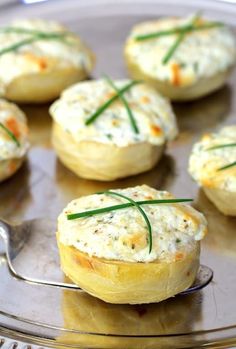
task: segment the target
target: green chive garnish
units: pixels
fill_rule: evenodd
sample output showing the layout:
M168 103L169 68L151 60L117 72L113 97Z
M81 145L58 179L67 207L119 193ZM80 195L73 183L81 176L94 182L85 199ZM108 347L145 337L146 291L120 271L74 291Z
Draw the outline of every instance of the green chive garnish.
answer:
M162 61L163 66L164 65L167 64L172 57L176 50L184 39L186 34L188 33L188 30L183 30L179 35L176 40L173 44L169 49L165 56L164 57ZM193 18L190 24L188 25L193 26L199 18L199 13L197 13Z
M204 150L210 151L208 150L222 149L220 148L235 147L236 145L236 143L227 143L225 144L221 144L214 146L211 147ZM234 163L231 163L222 167L218 168L217 171L219 171L227 169L232 167L236 165L236 162L232 162Z
M123 198L129 201L129 203L127 203L116 205L106 207L98 209L90 210L78 213L68 214L67 217L68 220L72 220L80 218L85 218L113 211L123 209L134 206L138 209L143 216L144 219L147 224L149 235L149 253L151 252L152 248L152 229L150 223L150 222L147 216L140 206L141 205L164 204L177 203L190 202L194 200L190 199L169 199L153 200L135 201L131 199L130 198L118 193L110 191L106 191L104 192L100 192L96 194L102 194L115 195Z
M224 24L220 22L210 22L212 23L207 23L202 25L196 26L195 26L192 24L190 24L173 28L168 30L164 30L151 33L142 35L139 35L133 38L137 41L142 41L155 38L177 34L183 33L181 32L187 33L195 31L200 31L202 30L209 29L217 27L224 26Z
M124 88L119 89L119 94L116 94L98 108L85 122L85 125L88 125L94 122L103 112L105 110L116 100L119 99L121 94L123 95L124 93L135 85L141 82L135 80L131 82L123 87Z
M232 167L236 166L236 161L234 162L224 166L217 169L217 171L219 171L231 168Z
M19 148L20 145L20 142L19 142L13 133L13 132L10 131L5 125L0 122L0 128L2 128L8 135L16 144Z
M134 206L130 203L124 203L126 204L122 204L110 206L98 209L90 210L78 213L68 214L67 217L68 220L72 220L76 219L89 217L91 216L109 212L122 209L128 208ZM176 203L189 202L194 201L191 199L165 199L161 200L153 200L137 201L137 204L142 205L161 204Z
M152 229L151 224L145 212L139 205L139 204L132 199L124 195L111 191L107 191L100 193L102 194L114 196L117 196L122 198L128 201L134 206L136 207L139 212L140 212L144 219L146 223L149 235L148 244L149 242L149 253L151 253L152 247Z
M60 40L66 43L67 43L65 40L65 36L69 34L67 33L58 33L52 32L54 33L49 33L31 30L29 30L22 28L14 28L9 27L7 28L0 28L0 34L5 32L15 32L25 34L29 34L32 36L30 37L22 40L2 49L0 49L0 56L10 52L15 51L22 47L37 41L44 40Z
M12 33L23 34L27 34L32 36L43 37L45 38L50 37L63 37L67 35L70 35L70 33L68 32L46 32L38 30L31 29L18 27L2 27L4 28L0 28L0 34L5 33Z
M114 89L119 97L119 98L123 103L125 107L130 120L131 125L135 133L139 133L139 131L135 118L134 118L132 110L130 108L128 103L126 99L122 93L120 93L120 89L118 89L114 83L110 78L106 76L107 77L105 77L110 86Z
M179 46L185 37L186 32L182 32L178 37L176 41L174 43L170 48L164 57L162 61L163 66L164 65L167 64L175 52L176 50Z
M235 147L236 145L236 143L230 143L226 144L222 144L214 146L211 147L206 149L207 150L212 150L224 148L229 147Z
M34 38L29 38L18 42L2 49L0 49L0 56L1 56L12 51L16 51L18 49L23 46L25 46L35 41L39 40L39 38L33 37Z

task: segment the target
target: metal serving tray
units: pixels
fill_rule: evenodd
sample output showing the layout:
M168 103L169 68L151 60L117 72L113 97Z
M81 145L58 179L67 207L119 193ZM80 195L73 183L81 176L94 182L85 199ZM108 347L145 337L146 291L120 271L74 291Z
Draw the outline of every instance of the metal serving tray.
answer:
M224 88L208 97L198 101L174 105L180 130L179 138L170 145L158 166L147 173L111 183L104 183L77 178L58 161L52 148L50 140L51 120L48 114L48 105L22 106L28 117L32 145L27 162L15 176L0 185L0 217L12 223L34 218L30 225L37 233L38 238L31 240L26 247L26 251L19 263L26 274L33 271L38 276L41 272L48 276L60 273L57 265L58 259L54 234L56 227L56 218L63 207L73 198L105 189L131 186L145 183L159 189L167 189L179 197L195 197L194 206L206 214L209 224L209 233L202 244L201 262L214 269L214 281L202 291L192 295L176 297L161 303L141 306L108 305L84 293L28 284L13 278L9 273L0 248L0 335L19 341L52 347L111 348L192 348L196 347L229 348L236 344L236 219L222 216L192 181L187 172L188 159L192 145L203 132L216 130L224 125L235 123L236 99L235 73ZM28 6L20 5L0 7L1 26L16 17L35 17L52 18L62 21L80 34L89 44L97 56L97 63L93 77L99 77L104 72L115 78L126 76L122 50L125 38L134 23L162 15L183 15L202 9L208 17L225 21L233 25L236 13L236 5L218 1L153 1L149 0L123 1L94 1L58 0Z

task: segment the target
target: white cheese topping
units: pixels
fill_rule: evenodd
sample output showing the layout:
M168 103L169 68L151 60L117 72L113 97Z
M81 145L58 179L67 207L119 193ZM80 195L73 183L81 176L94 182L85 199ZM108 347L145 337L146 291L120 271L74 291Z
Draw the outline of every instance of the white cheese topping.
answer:
M0 98L0 123L4 125L8 129L12 132L19 142L20 143L19 147L14 141L2 127L0 127L0 160L6 160L23 157L26 153L29 147L28 136L28 130L27 125L26 118L23 112L14 104L6 101Z
M37 20L18 20L10 24L9 27L19 28L40 31L46 33L70 33L62 40L53 39L49 40L37 40L21 47L16 50L0 55L0 88L3 94L5 86L11 82L14 79L20 76L33 73L42 73L46 71L55 69L55 66L65 68L73 66L73 67L90 72L92 68L92 59L88 49L80 39L78 36L70 32L63 26L53 21ZM32 38L32 34L17 33L9 32L5 33L0 29L0 50L5 49L12 45L19 43L20 41Z
M167 64L162 63L163 59L178 37L178 34L163 36L141 41L134 40L136 36L148 34L159 31L172 29L176 27L185 25L191 22L192 18L168 18L146 22L136 25L131 32L126 44L126 53L130 59L138 65L142 71L151 77L156 78L162 81L166 81L177 86L187 86L196 83L199 79L213 76L218 73L223 72L235 64L236 58L236 46L234 36L226 26L222 26L204 30L194 31L185 35L185 37ZM201 19L199 25L207 23L206 20Z
M223 170L219 171L220 168L236 161L236 146L209 150L209 148L220 145L232 143L236 143L236 125L228 126L222 129L219 133L205 134L199 142L194 145L189 162L189 171L193 178L202 186L218 188L233 192L236 192L236 166Z
M90 255L108 259L135 262L150 262L158 259L163 260L177 259L187 251L191 251L195 246L197 240L201 240L204 236L206 232L206 221L203 215L187 205L181 204L141 205L150 220L152 228L152 233L153 245L151 253L149 253L148 234L146 223L137 208L131 207L123 209L79 219L71 220L67 220L67 214L76 213L109 206L126 203L124 199L104 194L95 194L71 201L58 218L58 225L59 239L62 244L73 246L81 251ZM114 191L120 193L136 201L158 199L169 199L174 198L168 192L155 190L145 185Z
M166 140L173 139L177 133L177 127L175 117L172 111L170 103L163 97L158 94L154 89L142 83L131 87L124 95L131 109L139 129L139 133L135 133L131 125L127 111L123 103L119 99L114 102L91 124L87 126L85 124L86 120L102 105L110 99L116 93L106 80L99 80L95 81L88 81L79 83L69 88L63 93L61 98L52 105L50 109L51 114L56 122L67 131L71 133L76 141L90 140L105 143L112 143L120 147L139 142L150 142L151 144L160 145L164 144ZM118 80L114 82L117 87L121 88L131 82L128 80Z

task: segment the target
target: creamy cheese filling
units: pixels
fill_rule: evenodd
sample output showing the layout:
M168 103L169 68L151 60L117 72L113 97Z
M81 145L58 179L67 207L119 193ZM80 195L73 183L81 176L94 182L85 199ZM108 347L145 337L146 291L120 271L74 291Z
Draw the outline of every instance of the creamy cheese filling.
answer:
M19 146L14 142L12 138L8 135L6 131L0 127L0 160L6 160L23 157L26 153L29 147L28 136L28 129L26 123L26 119L24 115L16 105L12 104L0 99L0 123L9 129L16 137L20 144Z
M139 133L135 133L132 127L124 104L119 99L113 103L90 125L85 125L86 120L102 105L112 97L115 93L111 86L104 80L97 80L78 83L64 92L61 98L52 105L50 109L51 114L55 121L68 132L71 133L76 141L90 140L120 146L125 146L139 142L150 142L151 144L160 145L164 144L166 140L173 139L177 133L177 127L175 118L169 102L150 87L144 84L135 85L129 90L124 95L131 109L139 129ZM114 82L118 88L122 88L130 82L129 80L118 80Z
M236 147L227 147L211 150L206 149L223 144L236 143L236 125L228 126L224 128L218 133L207 134L203 136L201 140L194 145L189 162L189 171L191 175L201 186L214 187L232 192L236 192L236 166L223 170L219 171L220 168L236 161Z
M132 61L140 67L142 71L152 77L160 80L169 82L174 85L185 86L192 85L200 79L213 76L218 73L223 72L235 64L236 58L236 46L234 36L226 26L222 26L204 30L194 31L185 35L185 37L167 64L162 63L163 59L178 37L176 34L151 39L142 41L136 41L135 37L139 35L143 35L159 31L172 29L176 27L185 25L191 21L191 18L167 18L158 20L146 22L136 25L133 29L126 43L126 52ZM206 21L202 21L202 25Z
M131 262L150 262L156 260L170 260L177 259L180 255L192 250L196 245L196 241L201 240L204 236L206 232L206 221L203 215L187 205L181 204L145 205L142 206L150 221L152 228L153 247L151 253L149 253L148 235L147 227L139 211L133 207L101 214L94 216L72 220L67 220L67 214L81 212L128 202L121 198L113 197L103 194L95 194L89 196L83 197L73 201L68 205L60 215L58 219L58 229L60 242L66 245L73 246L81 251L93 256L114 260L119 260ZM136 201L142 200L161 199L168 199L173 198L168 192L162 191L158 191L145 185L136 187L114 191L121 193Z
M86 46L84 44L79 38L72 33L71 33L62 40L38 40L23 46L15 50L0 56L0 92L4 93L4 89L13 79L26 74L43 72L47 70L52 70L56 67L65 68L73 66L80 69L90 72L92 67L91 57ZM9 27L14 27L41 31L47 33L59 33L68 32L68 30L56 22L39 20L18 20L10 24ZM33 37L29 34L15 33L4 33L0 31L0 50L2 50L21 41Z

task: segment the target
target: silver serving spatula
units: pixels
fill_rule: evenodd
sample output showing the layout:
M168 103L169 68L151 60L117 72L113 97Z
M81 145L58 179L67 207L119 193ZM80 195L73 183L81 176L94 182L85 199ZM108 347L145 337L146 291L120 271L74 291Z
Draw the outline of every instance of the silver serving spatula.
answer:
M2 254L5 258L10 273L14 277L27 283L61 288L81 290L78 285L62 282L64 276L60 268L60 265L55 234L56 228L51 220L41 219L29 220L17 226L12 226L7 223L0 220L0 242L3 241L2 252L0 243L0 255ZM211 281L213 277L213 271L207 266L201 265L194 283L190 288L180 293L181 295L192 293L201 289L208 285Z

